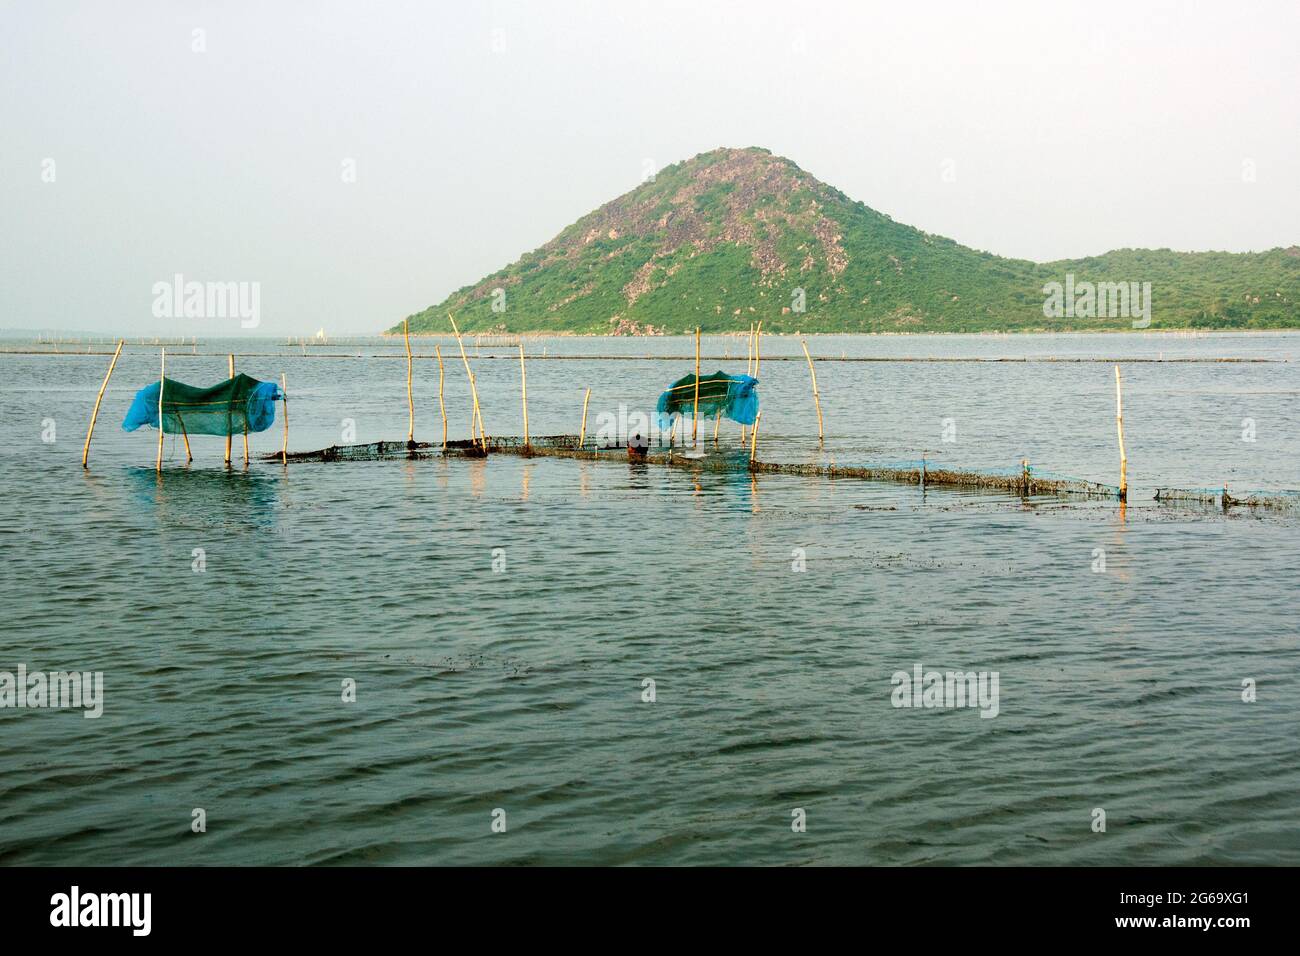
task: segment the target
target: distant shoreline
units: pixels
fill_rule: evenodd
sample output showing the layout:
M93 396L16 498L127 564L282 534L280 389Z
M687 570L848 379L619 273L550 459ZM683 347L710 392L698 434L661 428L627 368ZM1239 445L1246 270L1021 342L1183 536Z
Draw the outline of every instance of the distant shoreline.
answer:
M260 343L278 343L280 347L315 349L402 341L402 334L388 332L343 334L314 342L311 337L279 334L239 335L208 335L200 342L195 335L176 336L145 334L126 335L84 332L10 330L0 329L0 343L45 344L50 348L29 349L0 346L0 353L23 354L101 354L96 352L55 351L58 346L112 345L122 338L127 346L189 348L212 341L228 342L238 340ZM1204 335L1260 336L1300 334L1299 327L1241 329L1229 327L1202 328L1090 329L1048 329L964 332L952 331L885 331L865 332L807 331L785 332L764 330L764 337L783 338L892 338L963 337L996 338L1045 336L1152 336L1192 337ZM645 335L615 335L566 331L531 330L527 331L461 332L465 339L615 339L628 341L693 338L692 332ZM411 339L455 341L455 336L449 332L410 332ZM741 329L732 331L703 331L702 337L747 337L750 331ZM48 343L38 342L43 338L50 338Z
M991 337L1046 335L1124 335L1171 334L1176 335L1199 334L1276 334L1300 332L1300 326L1292 327L1260 328L1206 327L1148 328L1140 329L1118 328L1092 329L1080 328L1058 329L1022 329L967 331L799 331L789 332L764 330L764 336L783 337L845 336L868 337L986 336ZM693 331L645 335L632 334L622 335L542 330L477 332L463 329L462 334L465 338L477 337L582 338L654 339L694 337ZM751 333L746 329L731 331L701 331L702 336L723 336L746 337ZM410 338L445 338L455 341L455 336L450 332L412 332ZM375 335L380 338L402 340L403 334L385 331Z

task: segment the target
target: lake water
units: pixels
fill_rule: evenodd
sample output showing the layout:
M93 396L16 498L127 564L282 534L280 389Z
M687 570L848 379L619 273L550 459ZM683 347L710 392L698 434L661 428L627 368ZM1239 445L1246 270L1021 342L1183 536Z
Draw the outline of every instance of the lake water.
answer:
M132 393L158 376L157 349L128 346L102 405L88 472L80 468L81 443L108 356L0 353L3 671L103 671L103 716L87 720L76 710L0 709L0 862L19 864L591 863L596 864L1085 864L1300 863L1300 714L1295 705L1300 516L1288 512L1163 505L1150 500L1157 486L1275 492L1300 488L1298 334L812 337L828 438L822 450L799 340L765 336L759 458L776 461L927 461L959 468L1033 468L1110 484L1118 481L1113 366L1099 361L987 361L993 359L1122 359L1131 502L1019 497L842 480L704 472L545 458L222 466L222 438L195 436L193 465L170 436L163 476L155 473L156 432L119 429ZM199 385L225 378L225 351L241 352L240 371L288 381L291 449L406 437L407 415L401 342L286 348L278 341L241 339L168 349L168 376ZM528 339L530 433L576 433L590 386L589 434L621 405L648 410L666 383L691 370L689 339ZM997 710L894 707L892 675L915 668L998 673ZM503 436L521 431L517 351L487 346L471 351L488 431ZM452 438L468 434L468 390L454 341L441 340ZM439 440L436 362L416 360L417 438ZM744 338L705 337L705 370L744 371ZM279 449L281 422L251 440L254 455ZM726 423L718 454L735 454L740 428ZM194 808L206 811L207 833L190 832ZM0 349L52 348L9 340Z

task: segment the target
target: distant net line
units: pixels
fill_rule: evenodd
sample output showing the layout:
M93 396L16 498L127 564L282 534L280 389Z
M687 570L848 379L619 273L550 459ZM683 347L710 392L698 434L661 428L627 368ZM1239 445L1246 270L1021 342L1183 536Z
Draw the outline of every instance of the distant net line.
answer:
M812 355L813 361L820 363L913 363L1024 364L1289 364L1289 359L1254 357L1107 357L1032 356L1028 357L829 356ZM179 351L167 353L170 359L225 357L233 353L236 358L391 359L406 359L405 352L295 352L291 346L277 352ZM694 355L661 355L645 354L623 355L543 354L528 354L528 361L634 361L693 362ZM65 351L50 349L0 348L0 354L57 356L64 357L113 355L113 349ZM473 358L518 362L518 352L495 354L473 352ZM764 355L763 362L805 362L803 355ZM739 362L744 356L718 355L701 355L701 362ZM434 353L413 353L414 359L435 361ZM159 346L135 346L152 350Z

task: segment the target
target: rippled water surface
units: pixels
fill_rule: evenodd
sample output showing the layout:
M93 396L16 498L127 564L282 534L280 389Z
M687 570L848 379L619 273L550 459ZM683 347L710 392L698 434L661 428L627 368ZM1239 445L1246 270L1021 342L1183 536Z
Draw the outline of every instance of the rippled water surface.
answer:
M102 670L105 713L95 721L68 710L0 710L0 861L13 864L594 863L688 864L1300 863L1300 725L1296 697L1300 516L1285 512L1158 505L1149 499L1157 486L1277 491L1300 489L1297 335L813 338L828 437L822 450L798 340L764 339L762 459L862 463L926 459L961 468L1012 468L1024 457L1045 472L1115 483L1114 369L1093 361L855 362L851 358L1127 359L1123 375L1132 504L947 491L884 484L499 455L486 459L222 467L222 439L195 436L193 465L170 437L164 474L155 474L156 433L119 431L132 392L157 376L157 349L127 347L103 404L88 472L79 467L84 430L108 356L0 353L3 670ZM405 363L390 344L304 349L249 340L168 351L168 376L201 385L225 378L225 351L246 352L241 371L288 381L291 450L341 443L349 421L359 442L406 438ZM650 407L661 388L690 369L688 340L528 340L529 421L533 435L577 432L584 388L592 388L589 433L604 413ZM894 708L891 674L914 667L999 672L999 711ZM488 430L504 436L521 430L518 353L486 345L472 353ZM454 343L441 339L452 437L467 434L468 390ZM440 439L435 361L416 361L417 438ZM706 338L706 370L744 371L744 339ZM279 449L280 421L252 441L254 455ZM725 424L718 455L737 455L738 426ZM192 809L207 811L207 833L190 832ZM791 832L793 809L807 811L807 833ZM1107 832L1092 832L1094 808L1106 810ZM1256 682L1258 701L1242 702L1242 680ZM506 811L507 832L491 832L495 808ZM356 681L356 703L341 701L343 681ZM1269 362L1173 362L1212 356Z

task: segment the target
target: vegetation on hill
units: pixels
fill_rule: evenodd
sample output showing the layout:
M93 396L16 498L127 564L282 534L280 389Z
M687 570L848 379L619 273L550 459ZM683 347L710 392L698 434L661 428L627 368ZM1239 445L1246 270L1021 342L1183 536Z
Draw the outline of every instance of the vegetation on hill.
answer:
M1044 315L1045 284L1124 283L1150 283L1150 328L1300 328L1300 247L1245 254L1124 249L1085 259L1040 263L999 257L896 222L810 176L792 162L760 148L715 150L663 169L654 178L580 219L540 248L410 318L412 332L446 332L449 310L466 330L634 334L734 331L760 319L771 332L951 332L1126 329L1143 320L1135 294L1129 313L1092 318L1084 307L1051 317Z

